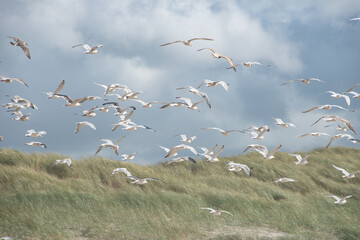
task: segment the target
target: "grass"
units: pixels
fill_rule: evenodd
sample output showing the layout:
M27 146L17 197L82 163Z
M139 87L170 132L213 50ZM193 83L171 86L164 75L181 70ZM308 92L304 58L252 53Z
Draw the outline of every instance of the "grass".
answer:
M274 160L265 160L255 152L246 155L222 158L219 163L210 163L199 160L194 164L186 162L165 167L162 163L150 166L143 166L111 160L99 157L92 157L81 160L73 160L73 165L71 169L64 165L51 167L55 160L67 157L56 154L26 154L10 149L0 149L0 236L10 236L16 239L328 239L360 239L360 176L350 179L343 179L341 172L333 168L331 163L351 171L360 169L360 153L358 149L336 147L327 149L322 148L311 151L308 165L298 166L294 164L295 158L285 153L277 153ZM142 186L134 185L121 174L110 176L115 167L125 167L136 176L160 178L162 182L153 181ZM252 168L252 176L248 177L244 172L228 172L225 167L227 161L243 163ZM331 193L340 196L353 195L345 205L333 204L333 199L323 197ZM199 207L209 207L230 211L233 215L214 216ZM279 177L290 177L296 179L295 183L271 183Z

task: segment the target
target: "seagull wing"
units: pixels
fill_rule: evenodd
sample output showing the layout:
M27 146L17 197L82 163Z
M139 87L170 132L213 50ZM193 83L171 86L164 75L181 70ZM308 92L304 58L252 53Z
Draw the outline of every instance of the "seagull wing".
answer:
M172 44L182 42L184 41L174 41L172 42L171 42L160 45L160 47L166 46Z
M18 78L12 78L12 80L19 82L28 87L28 85L22 80Z
M333 136L330 140L328 144L327 144L325 148L328 148L332 143L335 139L337 137Z
M30 52L28 48L25 44L20 44L20 46L24 52L26 56L30 59L31 59Z
M334 168L342 172L345 176L349 176L350 175L349 172L348 173L345 169L335 166L336 165L332 165Z
M62 80L62 81L56 90L55 89L54 95L59 93L62 89L64 87L65 81L66 80Z
M206 38L191 38L193 39L189 39L188 42L190 42L196 40L207 40L214 41L214 39Z
M226 213L230 215L234 215L233 214L229 212L224 210L220 210L220 212Z
M292 156L296 157L297 161L300 162L301 162L302 158L301 155L297 154L293 154L289 153L290 156Z
M337 201L341 201L341 200L338 196L334 195L329 195L324 197L332 197Z
M119 139L118 138L117 142L114 144L117 145L127 136L124 136Z
M286 82L282 84L281 85L281 86L284 85L297 81L300 81L302 79L294 79L296 80L292 80L288 82Z
M223 147L220 147L218 151L214 154L213 153L212 158L217 158L220 153L224 150L224 145L221 146Z
M322 105L320 106L316 106L312 108L302 112L303 113L307 113L316 109L318 109L324 106Z
M218 84L219 84L227 91L229 91L229 84L223 81L219 81Z
M360 83L358 83L356 84L352 87L345 92L350 92L351 91L357 87L360 86Z
M238 164L245 172L248 176L251 176L250 169L247 165L243 164Z

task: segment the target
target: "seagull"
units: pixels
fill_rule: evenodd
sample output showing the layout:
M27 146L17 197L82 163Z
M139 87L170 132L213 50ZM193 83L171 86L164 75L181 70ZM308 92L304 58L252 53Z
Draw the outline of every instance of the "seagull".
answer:
M284 177L285 178L280 178L274 181L274 183L283 182L295 182L295 180L290 178Z
M129 155L127 154L122 154L121 156L123 161L129 161L135 159L135 156L136 152L130 154Z
M241 130L225 130L215 127L211 127L207 128L201 128L201 130L214 130L221 131L219 132L225 136L227 136L230 134L228 133L235 132L244 132Z
M298 136L296 137L299 138L311 135L312 136L316 137L323 136L330 136L329 134L320 132L314 132L310 133L306 133Z
M360 139L350 138L349 140L355 144L360 144Z
M272 159L275 157L273 156L282 146L282 144L281 144L273 150L269 152L267 148L264 146L256 144L250 144L252 145L248 145L246 149L243 152L247 151L250 148L252 148L258 152L262 155L263 155L264 159Z
M1 82L10 83L14 81L16 81L26 86L27 87L29 86L22 80L18 78L10 78L2 76L0 76L0 80Z
M33 129L29 129L31 130L27 130L27 134L24 135L27 137L44 137L42 136L47 134L47 132L45 131L36 131Z
M253 131L245 130L242 132L246 133L250 133L252 135L252 139L260 140L264 138L264 136L263 135L271 129L267 128L267 129L265 128L264 127L262 131Z
M196 162L193 158L187 156L185 157L181 157L175 158L168 162L165 166L167 166L173 163L177 163L185 161L189 161L193 163L197 163Z
M352 112L354 112L354 110L347 109L343 107L336 105L324 104L326 105L322 105L316 106L312 108L302 112L303 113L307 113L314 110L318 109L329 110L333 107L334 107L344 110Z
M297 154L293 154L289 153L290 156L292 156L296 157L297 161L297 162L294 163L297 165L303 165L308 164L308 161L307 160L310 156L310 154L306 154L303 158L301 155Z
M136 99L134 100L138 102L143 106L141 107L148 108L152 107L152 104L158 103L162 104L166 104L164 102L154 101L149 102L145 102L139 99Z
M183 144L182 144L174 146L170 151L169 151L165 157L165 158L170 157L172 157L176 155L174 154L182 150L187 149L194 153L196 155L198 155L197 151L191 146Z
M47 96L48 94L48 99L57 99L61 97L57 95L63 88L65 84L65 80L62 80L62 81L58 87L54 92L42 92L45 93Z
M252 67L253 65L257 65L268 66L268 67L272 65L265 65L261 63L257 62L242 62L242 64L246 67Z
M168 103L166 104L161 106L160 109L163 109L169 107L177 107L188 106L186 103L182 102L170 102L172 103Z
M348 106L350 107L350 102L351 104L350 97L344 94L337 93L333 91L327 91L324 93L330 93L331 95L331 97L336 98L344 98Z
M246 171L244 172L249 176L251 176L250 168L247 165L238 163L235 163L231 161L227 163L228 169L229 171L233 171L238 172L242 170Z
M259 133L264 132L268 132L270 131L270 127L267 125L265 125L260 127L254 126L250 126L247 130L253 129L254 130Z
M95 110L101 110L97 107L99 106L94 106L96 107L93 107L89 110L83 110L81 113L83 114L80 116L86 117L90 117L88 118L96 116L96 114Z
M112 131L116 130L117 127L121 125L122 126L124 126L123 130L134 131L136 131L138 127L139 128L143 128L154 132L158 132L157 131L147 126L143 125L139 125L135 123L128 120L129 121L124 120L126 121L120 121L119 123L115 124L112 130Z
M286 82L280 85L284 85L297 81L299 81L305 84L310 84L310 81L317 81L325 84L329 84L324 81L317 78L309 78L307 79L298 79L292 80L288 82Z
M157 145L164 150L167 154L170 152L170 149L162 146L161 145ZM174 153L173 156L177 156L178 154L179 153Z
M78 47L79 46L83 46L86 51L83 53L88 54L94 54L98 53L98 48L102 48L104 46L102 45L97 45L93 47L91 47L87 44L80 44L78 45L72 46L72 48Z
M355 138L351 135L349 134L337 134L333 136L330 140L326 147L327 148L330 146L335 139L340 139L346 137L349 139Z
M192 102L190 98L184 97L175 97L178 99L183 100L186 104L187 108L191 110L198 110L198 109L197 105L201 103L203 100L193 103Z
M201 51L205 49L207 49L211 51L212 51L212 56L215 58L220 59L222 56L222 54L218 53L218 52L211 48L203 48L196 51Z
M209 108L211 108L210 100L209 99L207 94L199 91L199 90L191 86L184 86L186 87L182 87L175 89L178 90L182 89L186 89L188 88L190 92L199 96L203 98L206 102Z
M126 90L131 91L129 87L125 85L117 84L118 83L113 84L105 85L94 82L95 84L104 88L105 89L104 96L105 96L109 93L114 92L119 89L124 89L122 90L128 89Z
M206 79L196 88L198 89L205 84L206 84L206 87L214 87L218 85L220 85L227 91L229 91L229 84L223 81L214 81Z
M204 156L207 158L206 161L211 162L217 162L219 161L218 156L224 149L224 145L222 145L218 150L216 153L210 154L205 154Z
M196 139L196 136L188 137L184 134L179 134L174 136L179 136L181 137L181 141L186 143L190 143Z
M95 155L104 147L112 148L117 156L118 154L119 156L118 152L119 148L118 144L126 137L124 136L119 139L118 139L116 143L114 144L111 140L100 138L100 140L106 142L102 144L98 147L98 148L95 154Z
M221 215L221 213L226 213L230 215L234 215L229 212L224 210L217 210L210 208L202 208L200 209L210 210L210 214L217 215Z
M178 43L182 43L186 46L192 46L191 43L191 41L198 40L205 40L214 41L214 39L206 38L192 38L192 39L181 41L182 40L176 41L175 41L167 43L160 45L160 47L166 46L171 44Z
M353 97L351 98L356 99L360 99L360 93L358 93L354 91L349 91L348 93L353 95Z
M355 174L360 173L360 170L355 171L355 172L350 173L344 169L336 166L334 165L332 165L334 168L342 172L343 174L343 176L341 177L346 178L354 178L355 176Z
M16 116L17 117L13 118L13 120L18 121L25 121L30 120L30 116L29 118L30 113L23 115L25 114L23 114L19 111L14 111L14 113Z
M55 165L62 164L67 164L70 168L72 165L72 160L69 158L61 160L56 160L56 162L51 166L54 167Z
M20 46L24 52L26 56L30 59L31 59L30 52L27 46L28 44L28 43L19 39L19 38L8 36L8 38L12 38L15 42L10 42L11 45L16 46Z
M200 148L203 152L204 153L199 153L199 155L204 156L206 155L211 156L213 154L214 148L215 150L218 146L218 144L216 144L209 150L205 147L197 147Z
M344 123L356 136L356 133L354 129L349 120L345 119L335 115L324 115L314 122L311 126L315 125L318 122L322 119L327 122L338 121Z
M147 181L150 180L161 181L160 179L152 178L146 177L148 178L138 178L134 176L125 168L117 168L113 170L112 175L113 175L119 172L123 172L126 176L126 177L134 181L130 183L136 184L140 184L141 185L149 182Z
M87 100L87 99L83 97L75 99L76 100L72 100L69 96L62 94L56 94L56 95L61 97L67 101L67 104L66 102L65 106L74 107L81 107L81 103Z
M32 141L27 143L24 145L33 146L41 146L42 148L46 148L48 147L44 144L40 142L38 142Z
M337 130L342 132L346 132L347 130L347 126L345 125L346 126L342 126L338 124L330 124L332 125L327 125L323 127L328 127L336 125L337 126Z
M282 119L273 117L274 120L275 118L276 124L277 125L278 125L282 127L287 128L290 126L291 127L297 127L292 123L287 123L283 122L283 121Z
M29 108L30 106L30 108L38 110L38 107L35 105L30 101L17 95L5 95L8 97L14 97L14 99L11 99L12 102L17 103L22 103L25 108Z
M326 197L333 197L335 200L335 202L333 203L338 204L342 204L346 203L346 199L352 197L352 195L345 196L344 198L339 198L338 196L334 195L331 195L327 196L323 196Z
M86 121L81 121L83 122L77 122L76 128L74 132L74 134L77 134L83 126L88 126L95 130L96 130L96 129L95 125L91 123Z

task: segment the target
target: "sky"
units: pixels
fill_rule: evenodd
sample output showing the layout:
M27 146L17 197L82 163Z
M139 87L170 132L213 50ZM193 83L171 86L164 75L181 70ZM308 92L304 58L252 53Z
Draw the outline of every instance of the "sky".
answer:
M0 134L4 139L0 147L16 149L25 152L59 153L77 160L94 155L103 138L115 141L121 137L126 136L119 146L119 154L137 153L133 163L152 164L164 161L165 153L158 145L170 148L181 143L178 133L197 137L190 145L196 148L200 146L210 148L215 144L226 145L220 157L242 154L247 145L255 143L264 145L271 149L282 143L281 151L286 152L306 151L326 146L332 136L338 133L335 126L324 128L330 123L320 122L310 127L322 115L338 115L349 120L360 133L359 99L351 99L351 112L339 109L317 110L307 113L301 112L317 105L334 104L347 108L345 100L332 98L326 91L344 92L355 84L360 82L360 21L347 21L352 18L360 17L360 0L284 1L234 1L206 0L192 1L129 1L97 1L73 0L45 1L5 0L0 2L2 21L0 28L0 76L20 78L28 84L28 88L18 82L8 83L0 82L0 104L11 102L7 95L18 95L32 101L39 109L25 109L22 113L30 113L30 120L22 122L13 120L13 116L4 107L0 109ZM74 99L91 95L103 97L104 89L94 84L125 84L134 91L143 91L137 96L144 101L173 102L178 96L191 98L193 102L201 100L199 96L177 88L185 86L199 86L204 79L228 82L229 92L219 86L212 88L203 86L200 90L208 95L213 106L210 110L204 102L199 104L199 111L192 111L184 107L160 109L161 104L154 104L152 108L142 108L138 102L131 100L121 102L114 96L105 96L110 101L117 101L121 107L137 106L131 121L154 128L157 132L140 129L133 131L119 129L111 131L112 126L119 121L113 110L106 114L98 111L96 117L84 118L79 112L97 106L101 107L105 100L86 101L78 108L65 107L65 99L48 99L43 92L54 91L64 78L65 85L61 92ZM270 129L263 140L255 140L247 133L233 132L227 137L214 130L201 130L201 128L214 127L225 129L246 129L251 126L269 125ZM211 48L233 59L235 64L254 60L269 66L237 67L237 72L233 71L226 60L213 58L209 50L197 51L202 48ZM31 55L30 61L19 47L11 46L8 36L15 36L27 42ZM177 43L161 47L164 43L198 37L215 39L211 41L200 40L192 41L192 47ZM85 48L72 46L84 43L91 46L103 44L96 55L84 54ZM329 83L312 82L308 85L297 82L281 86L285 82L302 78L317 78ZM96 125L96 130L84 126L76 136L73 131L78 121L88 121ZM42 138L24 137L28 129L42 130L48 133ZM276 125L273 116L295 124L296 128L283 128ZM122 160L110 149L105 148L98 152L99 156ZM303 133L316 132L327 132L330 136L295 138ZM360 147L352 142L343 139L334 141L333 146ZM31 141L41 141L47 145L47 149L24 145ZM178 156L196 156L184 149Z

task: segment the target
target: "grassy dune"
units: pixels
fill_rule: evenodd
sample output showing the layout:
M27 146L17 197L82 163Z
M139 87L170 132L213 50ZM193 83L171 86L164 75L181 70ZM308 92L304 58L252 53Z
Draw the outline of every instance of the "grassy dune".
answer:
M341 172L333 168L331 163L351 171L360 169L360 149L342 148L312 150L308 165L298 166L294 165L295 158L285 153L277 153L274 160L264 160L259 154L254 152L243 156L223 157L219 163L210 163L199 160L194 164L186 162L166 167L162 164L143 166L96 157L91 157L78 161L74 160L71 169L64 165L51 166L55 160L66 157L55 154L26 154L10 149L0 149L0 236L10 236L17 239L258 239L360 239L360 175L352 179L343 179ZM153 181L143 186L134 185L121 174L111 176L112 170L117 167L125 167L136 176L160 178L162 182ZM252 168L252 176L248 177L244 172L233 173L226 170L225 165L229 161L243 163ZM334 204L333 199L323 197L331 193L340 196L353 195L345 205ZM230 211L234 216L226 215L217 216L212 215L199 207L209 207ZM295 183L271 183L279 177L288 177L296 179Z

